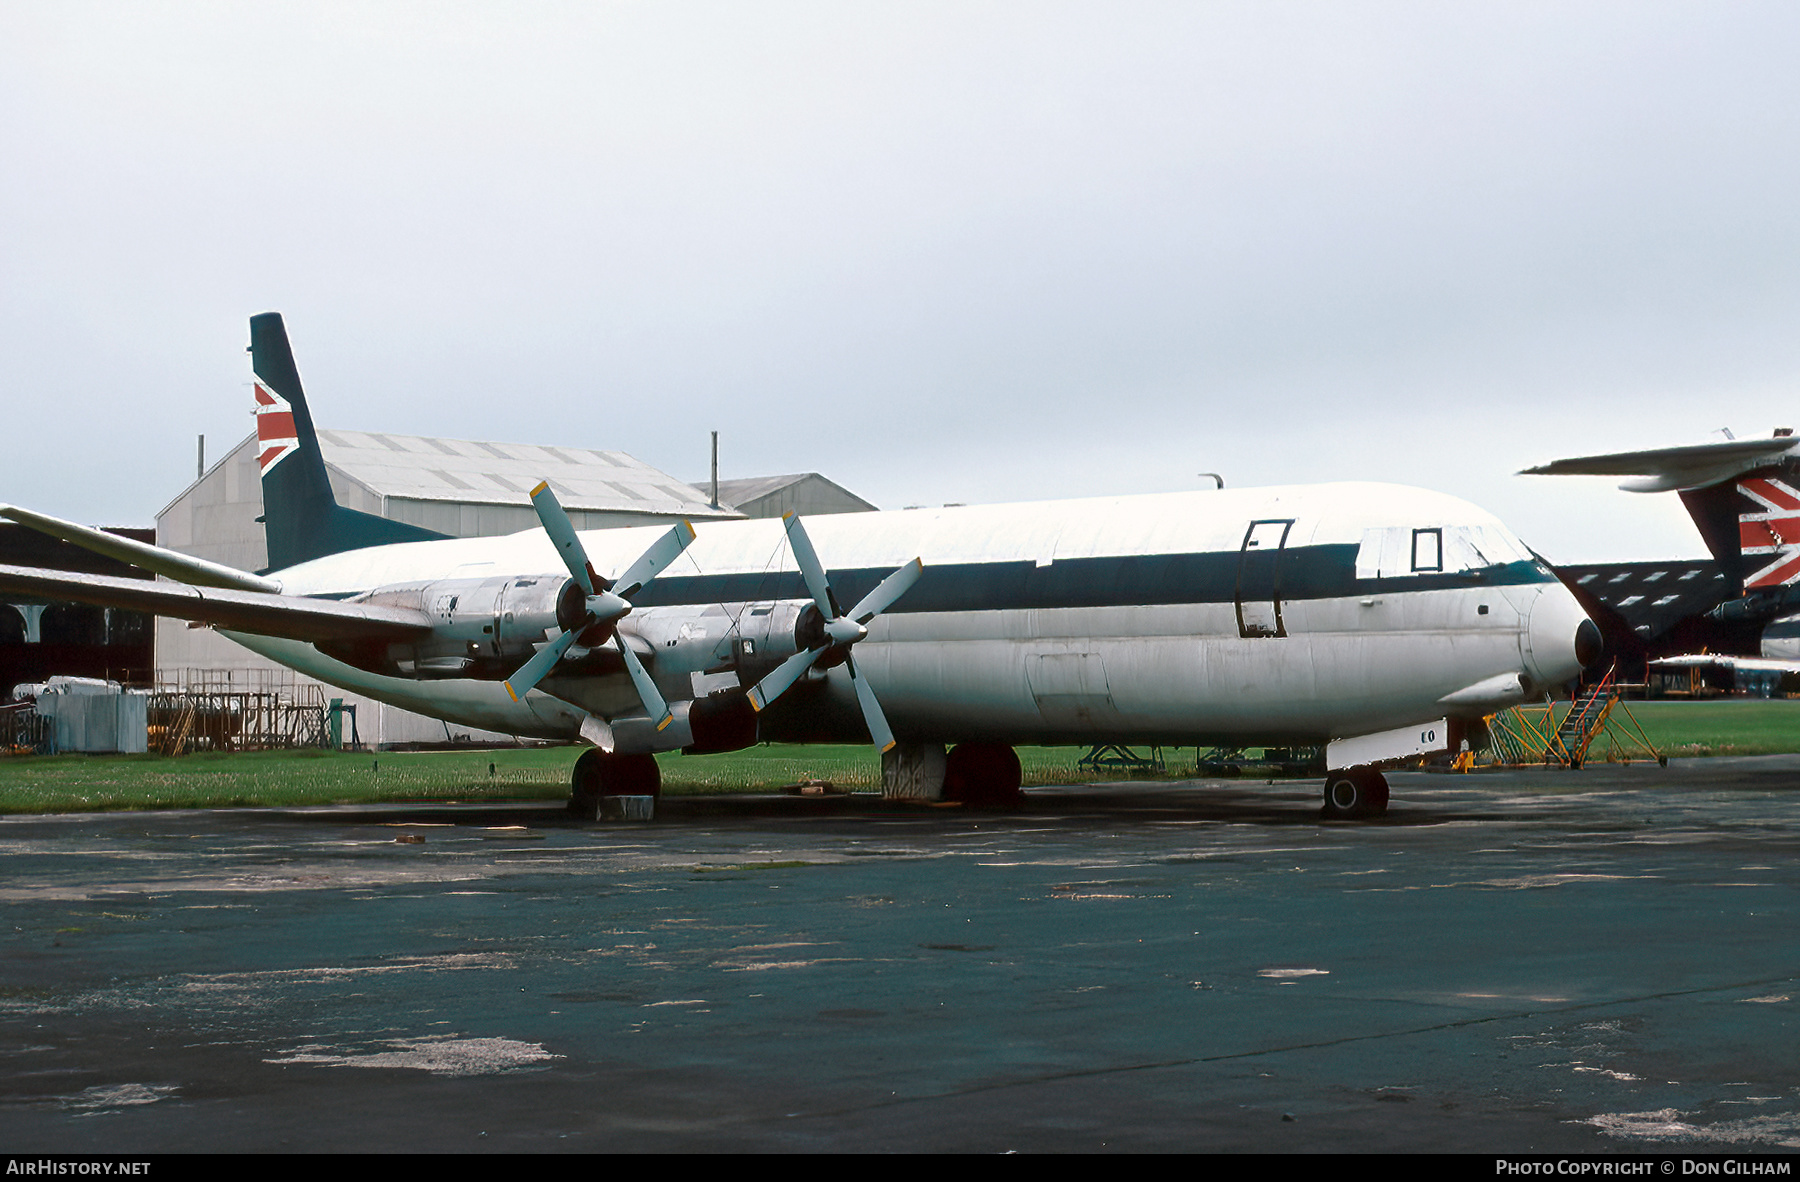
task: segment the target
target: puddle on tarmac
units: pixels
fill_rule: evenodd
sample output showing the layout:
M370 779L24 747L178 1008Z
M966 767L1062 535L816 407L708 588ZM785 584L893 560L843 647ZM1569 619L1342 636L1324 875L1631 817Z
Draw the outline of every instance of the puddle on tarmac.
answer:
M316 1065L414 1069L441 1075L461 1077L497 1074L563 1057L547 1051L542 1045L503 1038L457 1038L450 1035L423 1038L395 1040L384 1043L382 1049L341 1051L319 1044L301 1046L264 1062L284 1065L303 1063Z

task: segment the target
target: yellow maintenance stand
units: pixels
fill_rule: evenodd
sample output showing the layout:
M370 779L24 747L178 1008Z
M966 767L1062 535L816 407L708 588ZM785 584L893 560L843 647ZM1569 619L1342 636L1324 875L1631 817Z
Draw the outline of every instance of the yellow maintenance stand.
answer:
M1598 740L1605 738L1604 757L1608 762L1630 763L1633 758L1654 759L1666 767L1667 759L1648 738L1619 691L1615 666L1596 684L1582 688L1559 712L1558 703L1551 702L1538 706L1513 708L1487 717L1493 761L1502 766L1561 766L1578 769L1589 759Z

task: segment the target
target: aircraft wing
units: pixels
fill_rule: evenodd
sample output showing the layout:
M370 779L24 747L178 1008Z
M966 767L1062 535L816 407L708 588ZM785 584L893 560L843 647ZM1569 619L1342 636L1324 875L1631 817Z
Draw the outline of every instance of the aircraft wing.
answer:
M430 632L430 620L424 613L407 609L227 588L199 587L177 583L0 565L0 591L53 600L68 600L202 622L235 631L307 641L373 640L408 641Z
M1795 436L1725 441L1652 450L1567 458L1524 470L1519 474L1576 475L1625 475L1645 478L1620 485L1628 491L1649 492L1693 489L1719 483L1772 462L1796 446Z
M171 550L126 538L15 506L0 504L0 515L38 531L163 576L190 584L266 592L279 592L282 584L278 581Z

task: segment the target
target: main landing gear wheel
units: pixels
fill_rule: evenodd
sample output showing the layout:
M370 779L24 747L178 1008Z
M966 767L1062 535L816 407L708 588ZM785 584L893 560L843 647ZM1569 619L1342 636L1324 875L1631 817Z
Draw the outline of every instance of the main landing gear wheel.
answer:
M954 747L948 754L945 767L944 799L975 805L994 805L1017 804L1021 799L1022 768L1016 752L1008 745L997 743L963 743Z
M568 811L587 818L594 818L598 812L600 796L660 796L660 772L654 756L647 754L607 754L596 749L588 749L577 760L572 773L572 788Z
M1384 776L1373 768L1362 766L1344 770L1335 770L1329 773L1325 785L1321 816L1325 819L1358 819L1385 815L1389 801L1389 786Z

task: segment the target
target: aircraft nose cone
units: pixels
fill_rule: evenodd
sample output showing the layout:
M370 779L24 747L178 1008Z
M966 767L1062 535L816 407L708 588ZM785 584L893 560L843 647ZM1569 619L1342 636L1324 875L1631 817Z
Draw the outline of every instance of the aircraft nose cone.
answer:
M1528 673L1538 684L1545 686L1557 685L1576 677L1586 665L1600 656L1603 649L1601 633L1566 589L1558 584L1546 587L1530 609L1526 627L1521 637L1522 656Z
M1604 651L1604 641L1599 629L1591 619L1584 618L1577 627L1574 643L1576 658L1584 668L1592 664L1600 658Z

